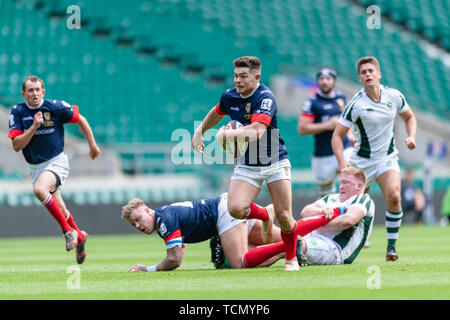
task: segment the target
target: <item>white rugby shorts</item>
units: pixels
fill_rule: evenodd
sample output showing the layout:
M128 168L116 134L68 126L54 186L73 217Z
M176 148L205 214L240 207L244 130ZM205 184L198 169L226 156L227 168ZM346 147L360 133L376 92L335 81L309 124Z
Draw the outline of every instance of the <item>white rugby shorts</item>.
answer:
M241 180L247 182L252 185L260 189L265 181L268 184L280 180L291 180L291 165L289 159L285 159L268 166L249 166L238 164L235 167L233 177L232 175L231 180Z
M330 265L343 264L340 248L330 239L324 236L317 234L308 234L302 239L306 244L307 251L305 255L306 257L306 265Z
M337 175L338 165L337 159L334 154L333 155L320 157L312 157L311 164L312 170L314 174L316 179L316 183L319 185L325 185L331 182L333 182ZM343 152L344 157L346 161L349 161L351 155L353 151L353 147L347 147Z
M255 219L237 219L231 216L228 210L227 205L227 193L223 193L221 197L218 207L218 218L216 226L219 236L228 230L232 228L241 223L247 223L248 229L249 234L254 225L256 221Z
M385 156L384 158L377 160L372 160L355 156L350 159L349 163L353 166L363 170L365 172L367 179L366 187L371 186L376 180L376 178L385 172L390 170L394 170L400 172L400 168L398 162L399 158L397 153L393 153L393 154Z
M29 164L29 171L32 181L33 186L41 174L45 171L51 171L55 173L59 177L60 181L60 185L62 185L68 176L70 168L69 167L69 163L67 155L63 152L49 160L39 164Z

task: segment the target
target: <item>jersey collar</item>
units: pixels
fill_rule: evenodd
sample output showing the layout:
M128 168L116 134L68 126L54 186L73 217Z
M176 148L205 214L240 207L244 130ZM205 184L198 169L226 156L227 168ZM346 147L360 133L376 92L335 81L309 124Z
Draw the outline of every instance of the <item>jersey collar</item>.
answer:
M25 100L26 105L29 109L34 110L38 109L43 105L44 101L44 99L42 99L39 105L36 107L29 106L27 102Z
M244 99L248 98L253 95L258 88L259 88L260 84L258 81L258 86L256 87L254 91L252 91L249 95L245 96L243 96L240 94L238 95L242 96L240 97Z
M325 95L319 88L317 91L317 94L323 98L328 99L332 99L336 97L336 93L335 90L332 90L332 94L330 95Z

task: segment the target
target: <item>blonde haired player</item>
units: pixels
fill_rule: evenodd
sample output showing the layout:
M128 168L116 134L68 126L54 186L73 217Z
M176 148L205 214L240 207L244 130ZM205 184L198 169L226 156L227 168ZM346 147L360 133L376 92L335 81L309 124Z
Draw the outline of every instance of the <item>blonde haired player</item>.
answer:
M366 177L362 170L352 167L347 167L342 170L340 178L339 193L332 193L304 207L301 213L302 220L297 220L298 234L305 237L298 241L296 253L298 261L302 261L302 265L327 265L350 264L355 260L372 230L375 208L375 204L369 195L364 193ZM246 253L242 259L244 267L249 268L257 266L268 259L279 258L284 250L283 243L279 242L255 248ZM330 210L337 211L330 220L326 220L321 217L325 212Z
M340 117L332 138L332 147L339 164L339 170L351 165L364 170L367 177L367 193L372 183L377 182L382 191L386 204L386 223L388 244L386 259L394 262L398 257L395 247L403 215L400 190L401 182L400 169L398 163L398 151L395 146L394 139L394 121L397 113L404 122L408 136L405 141L406 146L411 150L417 146L415 141L417 126L415 115L407 103L405 97L397 90L380 85L381 73L379 63L375 57L361 57L357 62L356 66L358 74L358 80L363 84L363 88L349 102ZM348 163L344 158L343 153L342 138L346 135L353 124L356 140L353 152Z

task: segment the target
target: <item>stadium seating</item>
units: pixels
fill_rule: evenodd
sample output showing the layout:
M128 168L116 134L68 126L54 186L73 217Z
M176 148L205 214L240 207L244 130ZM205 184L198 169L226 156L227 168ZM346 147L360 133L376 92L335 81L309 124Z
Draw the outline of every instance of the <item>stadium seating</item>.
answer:
M450 50L450 19L449 15L450 9L450 3L445 0L435 0L431 1L423 0L400 0L396 1L376 0L358 0L358 2L365 6L373 5L378 5L381 9L383 14L391 19L395 22L404 25L410 30L421 34L428 39L441 44L445 49Z
M383 25L381 29L366 29L366 12L349 1L315 0L274 0L269 2L260 0L166 0L150 0L131 3L126 0L80 0L75 3L81 7L82 30L68 30L66 23L66 9L74 1L66 0L3 0L1 6L1 46L9 50L0 53L0 101L9 106L20 99L19 85L26 74L38 74L44 78L49 97L66 100L79 105L81 111L89 120L99 142L110 145L132 143L170 141L171 133L178 128L185 128L193 132L193 120L200 120L218 100L222 91L232 85L231 61L239 55L259 55L263 63L263 82L270 83L270 78L282 70L307 70L324 64L335 66L341 78L356 81L354 62L363 55L375 55L381 62L384 83L401 90L414 107L450 119L450 109L447 103L450 99L450 73L440 60L429 57L414 36L402 34L401 29L394 25ZM279 122L294 168L309 168L312 149L312 137L299 137L296 131L296 118L286 118L281 115ZM432 37L446 41L442 36L448 29L449 10L444 1L413 1L420 4L425 14L416 19L421 26L428 26L429 16L437 17L431 29L437 31ZM396 10L397 2L360 0L360 4L378 3L386 15L403 14L402 10ZM402 16L391 19L404 23L414 12L412 3ZM72 125L72 133L81 134Z

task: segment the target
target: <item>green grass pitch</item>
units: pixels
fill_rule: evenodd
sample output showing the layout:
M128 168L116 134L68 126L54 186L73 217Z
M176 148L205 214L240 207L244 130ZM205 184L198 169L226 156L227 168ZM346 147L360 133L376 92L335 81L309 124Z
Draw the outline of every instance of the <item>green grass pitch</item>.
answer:
M238 270L215 270L210 262L209 242L188 245L188 249L181 268L171 272L141 273L126 273L127 269L136 263L150 265L158 263L165 255L164 242L157 236L147 236L142 234L105 236L92 234L87 245L87 259L77 272L74 252L65 253L63 237L51 237L0 239L0 299L183 299L187 300L208 299L248 299L252 300L305 299L450 299L450 233L448 228L404 225L401 229L397 247L399 255L398 262L385 262L386 230L381 226L375 227L370 240L371 248L363 250L352 265L303 267L299 272L284 272L282 260L269 268Z

